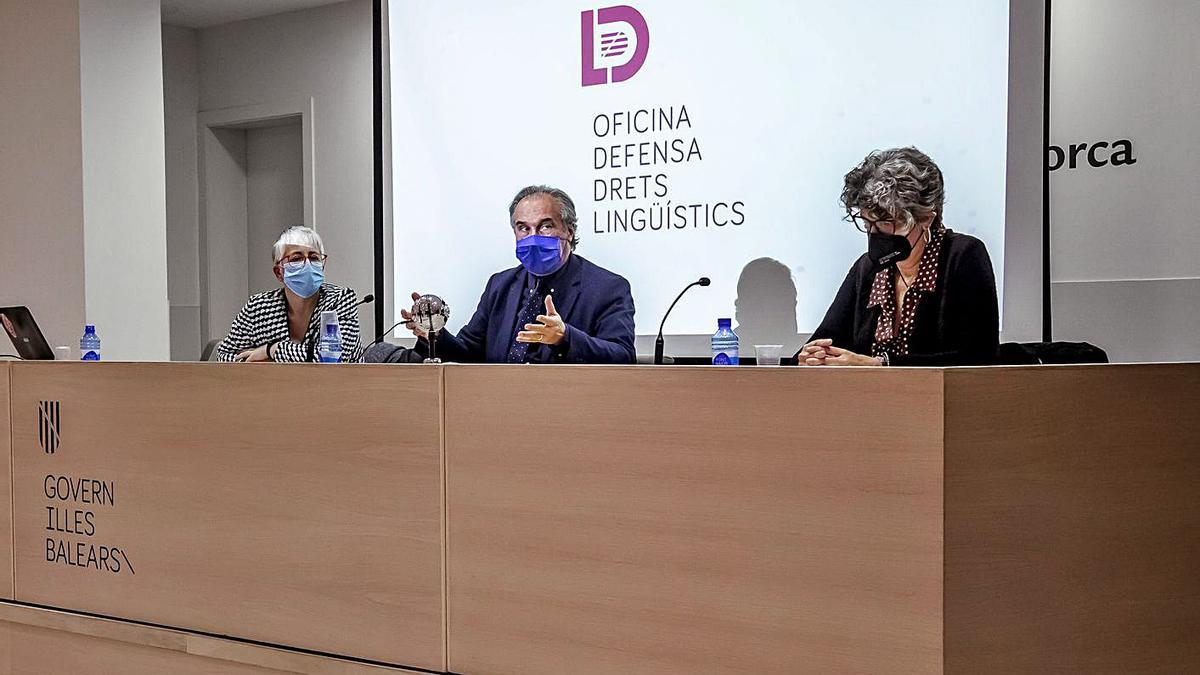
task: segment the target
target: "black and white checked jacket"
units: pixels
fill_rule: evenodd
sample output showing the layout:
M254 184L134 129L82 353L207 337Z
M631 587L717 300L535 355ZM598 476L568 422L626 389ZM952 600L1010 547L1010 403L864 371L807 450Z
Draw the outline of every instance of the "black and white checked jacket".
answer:
M259 347L270 342L279 341L273 352L275 361L288 362L318 362L318 347L320 327L320 315L322 311L337 310L343 349L342 362L352 362L358 357L360 328L356 305L357 299L354 290L325 283L320 287L317 305L312 315L303 342L295 342L289 338L285 292L282 287L268 292L253 295L234 319L228 334L217 347L218 357L220 361L233 361L240 352Z

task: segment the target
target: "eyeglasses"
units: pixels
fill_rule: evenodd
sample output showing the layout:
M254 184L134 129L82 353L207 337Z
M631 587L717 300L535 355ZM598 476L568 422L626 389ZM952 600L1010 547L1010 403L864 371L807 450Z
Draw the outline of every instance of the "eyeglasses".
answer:
M872 219L864 215L860 212L855 212L846 214L844 219L853 223L858 230L863 233L877 233L892 234L904 236L910 233L916 222L897 227L896 221L889 219L882 219L878 220Z
M319 267L324 265L329 256L325 254L316 252L305 253L300 251L297 251L278 261L276 264L287 267L291 269L296 269L305 263L309 263Z

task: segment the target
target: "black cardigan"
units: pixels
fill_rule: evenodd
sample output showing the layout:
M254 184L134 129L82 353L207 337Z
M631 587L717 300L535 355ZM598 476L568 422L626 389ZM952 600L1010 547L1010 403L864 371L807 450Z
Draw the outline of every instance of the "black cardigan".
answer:
M908 355L889 355L890 364L896 366L947 366L991 364L995 361L999 327L997 292L992 265L983 242L971 236L947 230L942 241L937 270L936 291L921 297L913 323ZM851 268L821 324L810 339L832 339L834 346L870 356L875 340L874 336L882 307L867 307L874 276L871 262L864 253Z

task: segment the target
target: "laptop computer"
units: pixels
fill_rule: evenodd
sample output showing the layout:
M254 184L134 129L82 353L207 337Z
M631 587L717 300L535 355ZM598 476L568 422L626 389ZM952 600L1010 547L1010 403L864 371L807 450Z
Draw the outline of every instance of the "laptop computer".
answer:
M11 341L17 353L22 359L31 360L54 360L55 356L53 351L46 341L41 331L28 308L23 305L13 307L0 307L0 323Z

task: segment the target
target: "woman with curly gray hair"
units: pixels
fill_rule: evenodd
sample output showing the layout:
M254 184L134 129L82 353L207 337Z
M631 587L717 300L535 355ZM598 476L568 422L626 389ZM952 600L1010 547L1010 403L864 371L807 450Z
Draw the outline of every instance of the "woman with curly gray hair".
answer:
M799 365L920 366L980 365L994 362L998 341L998 302L992 265L983 242L971 236L949 230L943 223L944 185L941 171L933 160L913 146L873 152L846 175L841 200L847 219L868 237L867 250L851 268L819 328L797 354Z

